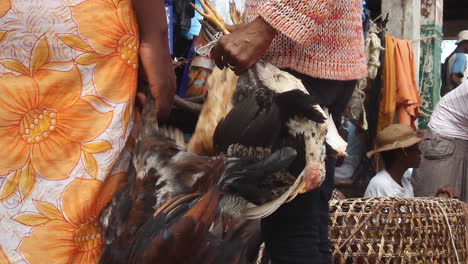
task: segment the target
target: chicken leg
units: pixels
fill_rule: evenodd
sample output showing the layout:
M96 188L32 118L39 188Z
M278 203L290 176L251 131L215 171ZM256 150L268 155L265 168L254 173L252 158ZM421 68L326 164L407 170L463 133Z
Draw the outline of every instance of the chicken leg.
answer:
M229 34L230 32L226 29L224 20L221 16L215 9L212 5L208 0L199 0L200 4L201 4L204 11L201 10L196 6L192 3L190 3L193 8L201 15L210 22L214 25L218 27L225 35Z

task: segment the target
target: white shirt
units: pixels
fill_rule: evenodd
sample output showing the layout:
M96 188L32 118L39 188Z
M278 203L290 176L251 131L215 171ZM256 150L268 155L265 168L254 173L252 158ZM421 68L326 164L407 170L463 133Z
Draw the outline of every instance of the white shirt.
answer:
M411 173L405 173L401 180L402 186L395 181L388 172L384 169L377 173L371 180L365 192L364 197L389 197L406 198L410 198L414 197L413 188L410 181L408 177Z
M431 130L439 134L459 139L468 140L468 81L465 80L462 84L444 96L436 106L432 114L428 125Z

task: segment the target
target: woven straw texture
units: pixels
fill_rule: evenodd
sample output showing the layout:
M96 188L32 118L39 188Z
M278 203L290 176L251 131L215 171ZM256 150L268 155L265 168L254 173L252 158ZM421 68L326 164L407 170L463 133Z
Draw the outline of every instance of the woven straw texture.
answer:
M359 199L330 200L330 235L332 246L334 263L443 263L468 263L467 252L467 216L462 202L453 199L427 198L398 199L393 198L363 198Z

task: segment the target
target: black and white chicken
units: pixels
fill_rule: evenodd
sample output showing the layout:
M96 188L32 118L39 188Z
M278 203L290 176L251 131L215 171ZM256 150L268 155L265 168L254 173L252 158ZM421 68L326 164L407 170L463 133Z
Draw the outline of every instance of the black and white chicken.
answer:
M248 205L246 200L236 197L230 199L231 204L241 205L248 208L243 211L243 216L249 218L258 218L270 214L282 204L292 199L300 192L316 188L323 182L325 175L325 161L326 156L325 141L340 155L345 155L346 144L338 134L335 126L330 115L320 107L318 99L310 95L300 80L289 73L281 70L270 63L260 60L251 68L239 76L236 89L232 97L233 109L219 123L215 131L213 140L216 152L230 155L252 157L261 160L270 153L285 146L293 147L298 153L296 158L288 169L278 172L274 177L270 177L271 182L262 182L261 186L266 195L261 196L266 200L254 201L254 205ZM225 34L230 34L225 28L222 19L208 1L200 0L205 12L198 10L206 19L216 26ZM218 102L222 105L226 102Z
M266 182L261 182L261 188L266 194L262 195L263 200L254 201L255 206L243 211L245 216L251 218L261 217L270 214L286 201L293 198L304 187L312 189L320 185L324 178L325 172L324 160L326 156L325 149L325 141L327 130L327 115L320 107L316 98L309 95L300 80L268 63L260 61L239 77L237 88L232 98L234 107L218 125L213 136L215 150L219 153L236 156L251 157L262 160L275 150L280 149L286 146L294 148L297 152L296 158L288 168L278 172ZM239 197L231 197L235 202L247 205L247 201Z

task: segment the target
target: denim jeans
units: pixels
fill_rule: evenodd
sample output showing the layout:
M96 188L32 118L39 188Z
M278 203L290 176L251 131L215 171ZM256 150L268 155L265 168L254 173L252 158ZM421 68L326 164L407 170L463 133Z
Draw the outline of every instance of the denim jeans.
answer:
M328 202L331 197L334 185L335 158L329 157L326 161L326 176L322 185L318 188L304 194L300 194L292 201L283 205L271 215L261 220L261 232L272 264L331 263L331 247L328 234L329 216ZM328 108L333 115L335 123L339 124L344 111L355 87L356 81L336 81L313 78L293 71L288 71L302 80L310 94L318 97L321 105Z

